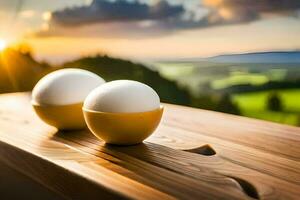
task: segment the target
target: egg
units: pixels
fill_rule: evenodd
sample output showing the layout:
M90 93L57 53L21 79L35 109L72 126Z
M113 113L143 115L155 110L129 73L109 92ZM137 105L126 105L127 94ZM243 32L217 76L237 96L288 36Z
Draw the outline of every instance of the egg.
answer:
M94 90L89 94L84 102L84 108L90 110L105 112L116 113L125 113L144 112L154 110L160 108L160 99L157 93L150 87L142 83L136 81L124 80L117 80L105 84L99 87Z
M82 106L85 99L88 94L94 89L105 82L102 78L95 74L86 70L76 69L68 68L70 69L63 69L55 71L43 77L35 86L32 92L32 104L34 109L39 117L44 121L50 125L57 127L59 129L79 129L85 127L85 123L82 111Z
M127 80L119 80L106 83L98 87L91 92L84 101L83 110L84 115L87 125L93 134L107 143L121 145L130 145L139 143L152 134L152 133L158 126L162 116L163 108L160 104L160 99L157 93L150 87L140 82Z

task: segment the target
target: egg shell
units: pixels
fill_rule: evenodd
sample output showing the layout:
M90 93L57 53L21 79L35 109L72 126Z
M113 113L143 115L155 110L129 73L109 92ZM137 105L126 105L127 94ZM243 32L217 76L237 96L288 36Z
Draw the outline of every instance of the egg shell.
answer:
M102 78L95 74L86 70L69 68L55 71L45 76L37 83L32 92L32 103L39 105L68 105L73 104L82 103L91 90L106 82Z
M84 102L83 108L88 110L101 112L118 113L130 113L145 112L154 110L160 108L160 100L158 94L150 87L142 83L136 81L126 80L119 80L106 83L100 86L95 89L89 94Z

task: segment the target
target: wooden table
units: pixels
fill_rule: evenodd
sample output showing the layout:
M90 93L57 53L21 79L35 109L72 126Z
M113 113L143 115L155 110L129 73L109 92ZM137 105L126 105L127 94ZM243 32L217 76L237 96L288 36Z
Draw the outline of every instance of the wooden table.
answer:
M225 114L180 106L165 104L165 111L162 122L156 132L142 144L138 145L125 147L108 145L94 137L88 130L69 132L58 131L39 120L31 108L29 93L17 93L0 96L0 165L9 172L3 172L0 178L0 199L16 195L25 195L26 191L32 195L38 190L44 199L94 199L172 199L176 198L183 199L300 199L300 128ZM6 186L12 179L16 180L13 188Z

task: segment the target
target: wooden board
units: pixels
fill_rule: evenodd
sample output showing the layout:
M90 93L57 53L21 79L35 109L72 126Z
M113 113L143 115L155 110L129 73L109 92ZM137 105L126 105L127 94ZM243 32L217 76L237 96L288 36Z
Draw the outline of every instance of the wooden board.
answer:
M165 111L162 122L153 135L142 144L126 147L108 145L97 139L87 130L68 132L58 131L42 122L35 114L30 104L30 93L14 93L0 96L0 161L45 188L45 191L51 191L62 198L73 199L167 199L290 199L300 199L300 128L225 114L180 106L165 104Z

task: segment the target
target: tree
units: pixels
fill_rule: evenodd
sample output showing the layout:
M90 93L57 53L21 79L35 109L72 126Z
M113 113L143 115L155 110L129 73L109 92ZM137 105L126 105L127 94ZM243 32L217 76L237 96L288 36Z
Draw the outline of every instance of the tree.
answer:
M272 111L281 111L282 109L282 102L280 96L277 94L279 93L273 92L268 96L267 103L267 108Z
M232 101L229 94L224 94L221 98L217 105L216 110L222 112L233 114L240 115L240 111L237 105L234 103Z

